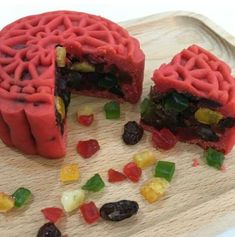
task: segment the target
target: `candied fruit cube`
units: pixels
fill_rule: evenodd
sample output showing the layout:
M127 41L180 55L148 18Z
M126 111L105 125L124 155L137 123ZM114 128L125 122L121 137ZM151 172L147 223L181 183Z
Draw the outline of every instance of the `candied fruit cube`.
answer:
M156 158L154 154L152 153L154 152L148 151L144 151L139 153L138 153L133 156L133 159L136 164L139 168L144 169L150 166L155 164L156 162Z
M188 99L183 95L176 92L172 92L174 93L171 93L166 97L164 105L165 109L169 111L176 112L176 113L184 111L189 105Z
M61 46L57 46L56 49L56 61L57 67L65 67L66 63L66 48Z
M219 152L213 149L214 148L210 148L204 152L206 153L204 154L207 161L207 164L210 166L214 167L218 169L221 169L222 166L224 161L224 154L221 152Z
M172 148L176 145L177 141L177 140L176 136L168 129L164 128L159 131L160 130L155 130L152 134L152 143L155 148L159 148L161 149L168 150Z
M85 192L83 190L79 189L76 190L66 191L62 193L61 202L65 211L68 212L70 212L76 209L84 202L85 198Z
M127 177L122 173L113 169L109 169L108 172L108 181L111 183L119 182L125 180Z
M71 182L76 181L78 180L80 176L78 164L67 164L69 165L65 165L61 170L60 175L60 181L63 182Z
M83 217L85 221L89 224L91 224L97 222L100 217L99 211L94 202L88 202L90 203L85 203L80 206L80 210Z
M61 208L53 207L48 207L50 208L45 208L40 211L43 213L43 214L45 218L46 219L54 223L56 223L64 214L63 210Z
M158 161L158 162L155 168L155 177L160 177L164 178L169 182L170 182L174 174L175 170L175 163L167 161Z
M88 191L97 192L101 190L105 187L105 184L102 179L100 175L98 174L96 174L88 180L85 185L82 186L82 190L83 189Z
M166 190L169 186L169 182L166 179L157 177L158 178L153 178L149 180L142 186L141 185L140 191L141 195L150 203L152 203L156 201L165 194Z
M223 115L216 111L210 110L212 109L204 108L199 108L195 113L194 115L196 120L201 123L209 125L216 124L218 124L221 119L223 119Z
M15 200L15 207L19 208L26 204L29 200L32 194L30 190L26 188L22 187L19 188L14 192L12 196Z
M100 147L98 141L94 139L88 139L90 140L83 141L79 141L79 143L77 145L77 151L82 157L86 159L86 158L90 158L92 156L99 150L100 150Z
M87 104L84 105L83 105L78 109L77 113L77 117L81 116L82 115L86 115L88 116L93 114L94 113L93 108L91 105Z
M60 115L62 120L65 118L65 107L63 99L59 96L56 96L55 99L56 109Z
M91 125L94 120L94 115L92 114L90 115L81 115L78 117L78 121L81 125L86 126L87 126L87 127Z
M119 119L120 117L120 104L114 101L113 101L106 103L104 106L104 110L106 115L106 119Z
M86 73L91 72L95 72L95 66L89 63L89 62L84 61L82 62L76 62L72 64L71 69L72 70L80 72L84 72Z
M129 162L131 163L126 164L123 169L123 173L125 174L127 178L133 182L138 182L142 174L142 170L133 162Z
M5 213L11 210L14 206L15 201L11 196L6 194L2 192L0 194L0 213Z

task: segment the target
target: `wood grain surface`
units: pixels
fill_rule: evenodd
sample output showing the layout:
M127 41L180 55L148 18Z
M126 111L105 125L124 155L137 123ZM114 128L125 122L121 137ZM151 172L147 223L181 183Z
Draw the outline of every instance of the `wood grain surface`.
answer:
M86 199L95 201L98 206L110 201L114 201L122 199L129 199L137 201L140 207L138 215L119 223L113 223L101 221L95 225L89 226L85 224L78 211L64 217L58 225L62 232L70 237L85 236L111 236L116 237L139 236L143 237L147 236L188 237L201 236L205 237L214 236L222 231L235 225L235 149L228 155L225 164L227 168L227 172L221 172L207 166L202 158L203 150L197 146L180 143L171 151L165 152L154 150L149 141L150 135L146 132L142 140L139 144L130 147L123 144L121 138L123 126L128 120L139 120L139 104L135 105L125 104L121 105L121 120L106 120L103 111L103 105L107 100L91 98L74 95L68 113L68 148L66 158L61 160L53 161L38 157L26 156L15 150L10 149L1 143L0 148L1 159L0 166L0 191L11 193L20 186L28 187L33 193L33 201L25 208L0 215L0 237L35 237L39 228L45 221L39 210L49 206L60 206L60 198L63 191L78 188L95 173L100 173L106 184L104 191L96 194L89 193ZM151 83L150 79L154 69L164 62L168 62L176 53L194 43L204 47L228 63L235 70L235 39L204 17L195 14L183 12L177 12L152 16L121 24L129 30L131 34L138 38L146 55L146 64L143 97L148 94ZM176 172L168 192L159 202L150 205L143 200L139 193L139 187L146 180L152 176L153 168L145 170L139 183L124 182L119 184L108 184L107 179L107 170L112 167L120 171L124 164L132 160L133 154L146 149L153 150L158 159L176 162ZM101 150L92 159L84 160L78 155L75 148L78 140L83 140L93 138L98 140L101 146ZM59 173L62 165L71 162L80 164L81 179L74 184L62 185L59 181ZM94 106L95 114L95 121L90 128L85 128L77 124L75 115L80 106L88 102ZM200 158L200 166L196 168L191 167L193 158Z

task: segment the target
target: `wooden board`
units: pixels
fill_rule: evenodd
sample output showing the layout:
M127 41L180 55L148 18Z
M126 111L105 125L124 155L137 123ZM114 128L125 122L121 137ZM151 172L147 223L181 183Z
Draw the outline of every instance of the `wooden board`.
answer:
M102 108L106 100L77 96L73 96L68 115L68 148L67 155L65 160L52 161L37 157L26 156L1 144L0 149L1 158L0 167L0 191L11 193L20 186L28 187L35 195L30 205L21 210L14 211L5 215L0 215L0 237L14 237L19 236L30 237L35 236L40 226L45 222L40 212L41 209L50 206L60 206L60 196L63 191L78 188L95 173L100 173L106 183L106 188L100 193L87 195L87 200L94 200L99 207L104 203L124 199L136 200L140 206L140 212L134 217L119 223L112 223L101 221L95 225L89 226L84 223L78 211L63 218L59 226L62 232L67 233L69 237L80 236L112 236L116 237L137 236L169 236L212 236L235 224L235 161L234 156L235 150L228 155L225 163L229 170L223 173L209 167L201 160L198 168L191 167L193 158L201 158L203 151L199 147L180 143L173 149L167 152L160 152L152 148L149 141L150 137L146 132L140 144L129 147L123 144L120 138L123 126L128 120L139 120L139 105L122 104L121 108L122 112L121 119L117 121L105 120ZM207 18L194 14L181 12L153 16L121 24L139 39L146 56L146 65L143 98L148 93L151 82L150 78L154 68L158 67L161 63L170 61L171 57L184 48L194 43L201 45L227 62L235 69L235 42L234 38L210 22ZM127 182L115 185L107 183L107 171L110 167L121 170L124 164L132 160L132 154L147 149L154 150L158 159L174 161L176 165L176 173L166 196L157 203L150 205L143 200L139 193L139 188L143 181L152 176L152 168L144 171L141 180L138 184ZM67 185L61 185L58 178L60 169L64 163L79 162L81 177L79 182ZM96 138L101 146L101 150L93 158L85 160L78 156L75 147L78 140ZM80 105L86 103L92 103L95 107L95 123L89 128L84 128L76 123L75 114Z

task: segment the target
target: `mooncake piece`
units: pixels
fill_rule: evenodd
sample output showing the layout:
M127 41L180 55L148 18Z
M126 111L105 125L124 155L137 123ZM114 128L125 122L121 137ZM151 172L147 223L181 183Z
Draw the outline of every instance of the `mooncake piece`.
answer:
M27 154L38 154L45 157L52 158L64 157L66 150L66 115L70 99L71 92L97 97L108 98L122 102L136 103L141 98L144 64L144 55L137 40L129 35L127 31L118 25L104 18L84 13L69 11L55 11L26 17L18 20L8 25L0 31L0 137L5 144L16 148Z
M219 151L227 153L231 150L235 142L235 83L234 78L231 74L231 70L228 65L206 50L196 45L192 45L175 56L170 63L161 65L159 69L155 70L152 79L154 82L150 92L149 98L144 100L141 107L141 124L149 131L161 130L163 128L167 128L173 132L180 141L197 144L205 149L211 147Z

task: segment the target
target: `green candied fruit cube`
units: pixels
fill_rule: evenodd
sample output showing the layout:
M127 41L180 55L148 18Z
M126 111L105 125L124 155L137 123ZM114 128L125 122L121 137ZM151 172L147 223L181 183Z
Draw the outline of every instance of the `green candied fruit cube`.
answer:
M145 99L141 102L140 109L141 115L143 115L147 112L149 108L151 103L149 99L147 98L143 98Z
M32 194L31 195L31 191L26 188L22 187L19 188L14 192L12 196L15 200L15 206L16 208L20 208L21 207L27 203Z
M97 192L101 190L105 187L105 184L99 174L96 174L88 180L85 185L82 186L82 189L85 190L95 192Z
M184 95L174 92L165 97L164 106L166 110L174 112L181 112L185 110L189 105L189 101L188 100Z
M98 84L99 87L102 88L106 89L110 89L117 86L118 85L118 81L116 77L115 76L111 74L106 74L108 75L105 75L99 79Z
M86 73L91 72L95 72L95 66L85 61L81 62L76 62L72 64L71 69L79 72L82 72Z
M113 101L106 103L104 106L105 113L106 115L106 119L119 119L120 117L120 104L114 101Z
M218 169L220 169L223 164L224 160L224 154L221 152L219 152L213 149L214 148L209 148L209 149L205 151L205 157L207 161L207 164L210 166L214 167Z
M157 177L161 177L164 178L169 182L171 181L175 171L175 163L167 161L158 161L158 162L155 168L155 175L153 176Z

